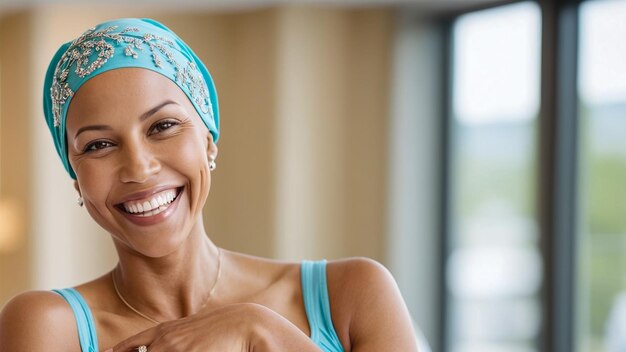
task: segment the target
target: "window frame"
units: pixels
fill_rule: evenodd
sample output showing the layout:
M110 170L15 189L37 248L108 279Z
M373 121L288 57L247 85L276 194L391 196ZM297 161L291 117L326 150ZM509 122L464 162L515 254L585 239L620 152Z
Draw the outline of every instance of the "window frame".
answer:
M547 352L575 352L576 300L577 236L578 186L578 94L577 90L578 56L579 7L583 0L561 0L547 1L531 0L539 6L541 14L540 102L537 126L537 176L536 214L539 226L540 248L543 264L543 281L540 294L542 321L537 350ZM441 136L441 149L443 158L440 171L443 179L440 191L441 202L440 235L440 304L439 345L444 352L450 351L448 335L450 321L448 317L450 295L447 285L447 261L450 254L452 203L452 179L453 123L452 104L453 60L454 50L453 25L458 17L473 12L529 0L501 1L484 6L478 6L440 16L438 20L443 29L445 41L441 53L444 60L442 67Z

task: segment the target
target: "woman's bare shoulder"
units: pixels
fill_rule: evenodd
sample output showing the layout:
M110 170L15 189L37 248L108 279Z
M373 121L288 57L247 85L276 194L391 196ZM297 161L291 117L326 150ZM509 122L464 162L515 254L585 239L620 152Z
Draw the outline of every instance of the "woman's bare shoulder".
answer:
M335 291L341 292L342 296L367 295L371 291L380 292L380 285L388 285L395 286L395 281L387 268L378 262L372 259L364 257L354 257L329 261L327 265L327 278L329 286ZM350 297L351 302L356 297Z
M238 269L244 272L251 274L260 279L272 281L278 281L299 272L300 263L298 262L280 260L262 257L236 252L232 252L228 251L229 255L237 264Z
M62 297L51 291L28 291L20 294L11 299L3 308L0 314L0 352L17 351L51 350L78 351L78 338L75 320L71 308Z
M336 330L344 346L363 351L370 351L387 350L387 347L394 346L389 350L415 351L415 339L409 314L396 282L389 270L377 261L367 258L359 257L330 261L327 266L327 277L332 319Z

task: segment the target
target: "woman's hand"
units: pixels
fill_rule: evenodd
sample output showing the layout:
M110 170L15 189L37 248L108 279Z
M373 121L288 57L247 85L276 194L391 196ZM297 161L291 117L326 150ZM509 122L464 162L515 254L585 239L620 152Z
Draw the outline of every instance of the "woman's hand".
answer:
M193 315L177 320L160 324L131 337L105 352L126 352L135 351L138 346L146 345L149 352L257 352L284 350L313 351L320 351L313 342L293 324L286 319L270 309L261 305L250 303L243 303L230 305L213 310L203 310Z

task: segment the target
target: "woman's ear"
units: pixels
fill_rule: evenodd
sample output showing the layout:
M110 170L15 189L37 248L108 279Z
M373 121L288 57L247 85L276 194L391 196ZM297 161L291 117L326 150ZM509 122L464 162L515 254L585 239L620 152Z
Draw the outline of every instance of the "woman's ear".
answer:
M74 186L78 193L77 203L81 208L84 204L84 200L81 193L79 184L76 179L74 182Z
M80 188L79 184L77 180L75 180L74 183L74 187L78 193L80 197L81 196L82 196L80 189Z
M207 154L209 161L215 161L217 157L218 153L218 149L217 145L213 142L213 137L211 133L209 133L208 140Z

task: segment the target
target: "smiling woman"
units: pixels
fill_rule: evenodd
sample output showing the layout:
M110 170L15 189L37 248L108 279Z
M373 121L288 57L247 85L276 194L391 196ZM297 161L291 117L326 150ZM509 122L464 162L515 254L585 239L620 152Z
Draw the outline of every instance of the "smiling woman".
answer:
M22 293L9 302L0 315L0 351L165 351L415 351L417 347L408 312L392 276L383 266L369 259L354 258L328 262L280 262L229 251L217 247L207 235L201 214L211 187L211 176L218 153L219 116L216 92L208 70L188 46L165 26L148 19L122 19L102 23L61 47L51 62L44 86L44 105L47 122L59 155L78 192L80 202L96 222L110 234L120 261L112 271L74 288Z

